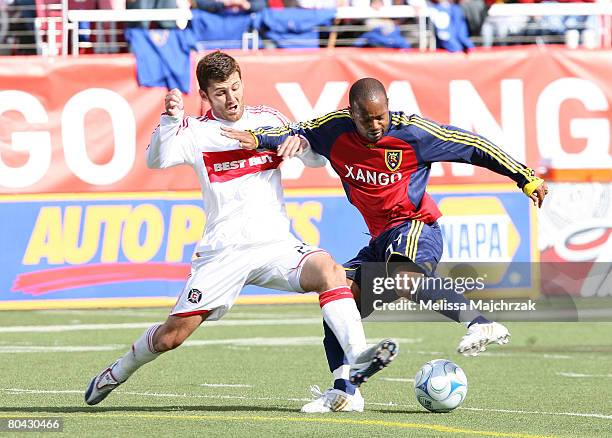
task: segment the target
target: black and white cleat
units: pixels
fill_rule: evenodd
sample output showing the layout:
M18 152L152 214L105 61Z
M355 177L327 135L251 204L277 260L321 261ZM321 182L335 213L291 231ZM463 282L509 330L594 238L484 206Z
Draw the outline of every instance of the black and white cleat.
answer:
M394 339L385 339L367 349L358 356L355 364L351 366L351 372L350 381L358 387L365 382L375 374L389 365L395 358L399 351L399 345Z

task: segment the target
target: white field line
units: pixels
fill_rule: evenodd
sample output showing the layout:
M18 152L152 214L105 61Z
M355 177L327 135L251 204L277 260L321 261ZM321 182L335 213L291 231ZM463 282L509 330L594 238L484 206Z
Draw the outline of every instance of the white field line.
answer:
M73 394L71 393L78 394L82 394L85 392L82 390L38 390L24 389L8 388L0 389L0 391L7 392L7 393L16 395L19 394Z
M289 399L270 397L257 397L237 395L201 395L179 394L168 393L140 392L116 390L112 394L165 398L195 398L218 399L252 400L275 401L290 401L307 402L312 400L312 398L287 398ZM40 390L9 388L0 388L0 391L13 395L36 394L84 394L84 390Z
M162 309L149 311L143 310L133 310L111 309L98 310L90 309L83 310L57 309L50 309L48 310L33 310L32 313L55 316L59 315L84 316L100 315L103 316L121 316L144 317L152 317L156 315L167 316L167 311L164 313Z
M376 380L380 380L392 382L414 382L415 379L411 378L398 378L384 377L380 377Z
M33 326L0 326L0 333L24 333L47 332L59 332L76 331L142 329L147 328L157 322L139 322L137 323L94 324L51 325ZM296 319L263 319L241 320L226 320L205 322L205 327L244 326L297 325L322 325L321 318L298 318Z
M297 313L293 314L289 313L285 314L281 313L247 312L235 312L233 311L227 315L232 319L236 318L237 319L267 319L287 319L290 317L301 318L305 318L314 317L314 315L303 314Z
M235 338L223 339L188 340L180 348L214 346L222 346L227 348L276 347L320 346L322 342L322 337L314 336L310 337L280 337L276 338L268 337ZM0 344L0 354L7 353L67 353L109 351L127 349L130 345L122 344L83 346L66 345L62 346L52 345L48 346L20 345L12 345ZM575 356L556 355L518 352L514 353L493 353L487 352L481 357L522 357L552 359L574 359ZM445 352L403 349L405 354L445 357ZM401 345L422 343L423 338L395 338ZM567 377L591 377L588 375L580 376L558 374ZM375 343L379 339L367 339L371 343ZM593 377L608 377L612 375L602 375Z
M612 374L587 374L568 372L557 372L556 375L565 377L576 378L612 378Z
M217 339L213 340L187 340L182 346L192 347L197 346L219 345L260 347L271 346L320 346L322 343L322 337L280 337L276 338L268 337L256 337L252 338ZM421 338L396 338L400 344L415 343L423 342ZM373 343L378 342L378 339L368 339L368 343Z
M253 400L264 401L276 401L307 402L312 400L312 398L286 398L264 397L256 397L236 395L197 395L147 392L139 392L116 390L114 394L164 398L194 398L217 399ZM492 409L469 407L460 407L457 409L470 411L503 413L556 416L584 417L601 419L606 420L612 420L612 415L596 413L562 412L533 411L504 409ZM84 390L38 390L11 388L0 388L0 391L13 395L34 394L83 394ZM383 403L371 402L365 404L372 406L415 408L417 404L403 404L392 402Z
M13 354L18 353L61 353L84 352L91 352L110 351L127 348L126 345L113 344L115 345L84 346L22 346L16 345L0 346L0 354L4 354L9 353Z
M276 346L290 346L313 345L317 345L318 346L322 344L322 337L288 337L284 338L260 337L256 337L254 338L242 338L226 339L204 340L189 340L183 343L182 346L189 347L216 345L241 346L257 347Z
M512 352L490 352L488 349L487 352L478 356L484 358L489 357L493 358L500 357L540 357L546 359L575 359L576 356L565 355L544 353ZM574 353L577 354L583 354L581 353Z
M144 310L130 310L114 309L96 310L92 309L82 310L71 310L51 309L49 310L38 310L32 311L33 313L49 315L60 315L83 316L95 315L114 316L151 317L155 315L161 315L165 317L164 311L157 309L148 311ZM233 320L234 318L239 319L287 319L288 316L299 318L306 318L310 315L297 313L295 314L267 313L245 312L231 312L229 317Z
M588 417L601 419L612 420L612 415L608 415L596 413L587 413L565 412L555 412L533 411L516 410L504 409L488 409L480 408L464 407L460 407L457 409L473 411L494 412L500 413L533 414L541 415L560 416Z
M250 338L237 338L205 340L189 340L183 343L181 348L208 346L251 347L264 347L275 346L284 347L307 346L320 346L322 343L322 337L284 337L280 338L262 337L254 337ZM16 345L0 345L0 354L5 353L58 353L111 351L115 350L128 349L129 345L125 344L112 344L110 345L88 346L48 346ZM407 338L398 338L400 343L405 344L422 342L420 338L415 339ZM433 354L430 352L418 352L425 354ZM373 343L377 341L372 339L369 342Z
M253 386L254 385L242 384L233 384L213 383L204 383L199 385L199 386L206 387L213 387L218 388L216 387L221 387L226 388L224 387L231 388L252 388Z

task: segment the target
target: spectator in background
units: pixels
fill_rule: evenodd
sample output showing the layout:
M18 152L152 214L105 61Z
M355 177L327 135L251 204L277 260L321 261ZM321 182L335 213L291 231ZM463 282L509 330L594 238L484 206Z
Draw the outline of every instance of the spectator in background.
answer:
M189 4L185 4L184 2L177 0L126 0L126 9L172 9L180 7L189 7ZM160 28L167 29L176 29L177 25L176 21L160 21L156 23ZM148 21L144 21L140 22L135 22L128 25L128 27L137 27L150 28L152 24Z
M2 0L5 10L4 16L6 20L3 25L3 29L5 30L7 35L14 34L13 41L19 44L34 46L36 42L35 37L34 21L36 17L36 9L34 0L10 0L6 1ZM13 54L24 55L36 54L36 48L19 48L14 50ZM9 5L13 11L9 12Z
M488 8L484 0L457 0L464 14L467 21L469 36L471 37L480 36L482 27L487 15Z
M284 0L284 6L288 8L293 7L308 9L333 9L342 6L349 6L348 0Z
M487 16L481 28L482 43L483 47L491 47L494 42L498 45L507 45L511 43L514 36L524 35L527 29L529 17L525 16L515 16L507 17L497 16L495 17ZM500 0L485 0L488 7L495 3L534 3L535 0L506 1Z
M464 51L466 53L474 47L474 43L470 40L466 17L459 5L448 0L432 0L430 5L431 15L431 19L434 26L437 47L444 49L450 52Z
M0 0L0 45L4 44L5 40L10 24L9 19L9 15L7 11L7 4L6 0ZM0 55L4 55L4 49L0 49Z
M259 13L266 10L267 0L191 0L193 14L190 27L193 31L194 37L197 42L197 50L230 49L244 48L245 35L252 35L248 41L256 44L251 32L255 27L254 22ZM260 40L258 47L262 47Z
M193 0L193 5L199 9L213 13L245 13L258 12L267 7L266 0Z
M338 25L341 21L335 18L336 7L349 6L348 0L269 0L269 6L276 9L268 14L264 13L261 21L263 32L269 40L264 43L264 47L270 48L275 47L304 47L311 48L329 46L333 46L337 38L337 32L318 28L322 26ZM279 3L283 5L278 7Z
M363 21L368 30L359 36L354 45L360 47L377 47L400 48L408 48L411 46L402 35L397 21L390 18L369 18ZM355 7L370 8L376 10L394 5L393 0L352 0L351 5Z

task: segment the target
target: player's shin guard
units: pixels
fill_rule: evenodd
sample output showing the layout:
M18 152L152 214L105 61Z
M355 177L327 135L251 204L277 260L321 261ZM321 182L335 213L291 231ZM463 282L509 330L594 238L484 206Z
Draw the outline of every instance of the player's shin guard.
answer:
M349 286L342 286L323 292L319 296L320 304L324 321L328 325L348 359L349 363L353 363L358 355L365 350L367 346L361 318Z
M334 377L334 381L333 388L339 390L343 391L351 395L355 395L356 386L350 382L350 366L342 348L328 324L324 320L323 324L324 330L324 337L323 342L330 371L331 371Z
M161 353L155 350L153 341L155 333L162 324L155 324L145 331L139 339L132 345L131 349L122 356L113 367L112 371L113 375L119 382L123 382L129 378L135 371L143 365L156 359Z

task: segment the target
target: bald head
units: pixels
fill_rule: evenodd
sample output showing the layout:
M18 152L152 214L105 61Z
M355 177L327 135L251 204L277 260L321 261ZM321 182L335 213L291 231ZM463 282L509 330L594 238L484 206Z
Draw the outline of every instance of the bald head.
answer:
M380 81L372 78L363 78L354 83L349 92L349 111L359 134L366 140L371 143L376 143L384 136L388 129L390 121L388 106L388 100L384 86Z
M367 101L373 101L378 100L382 102L387 100L386 90L382 83L376 79L372 78L362 78L354 83L351 87L349 93L349 102L350 106L357 106Z

